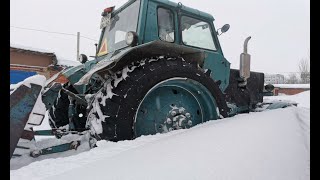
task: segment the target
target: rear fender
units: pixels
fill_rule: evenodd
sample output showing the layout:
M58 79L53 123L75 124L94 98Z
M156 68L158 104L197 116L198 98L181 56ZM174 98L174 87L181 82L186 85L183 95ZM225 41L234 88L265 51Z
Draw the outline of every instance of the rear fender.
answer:
M202 50L180 45L172 43L165 42L163 41L157 40L145 44L133 47L129 47L125 49L115 51L112 55L108 54L105 58L100 61L90 70L75 84L76 86L80 85L84 85L88 84L93 74L98 73L102 78L106 73L115 72L121 69L128 64L135 61L140 60L143 58L162 55L176 57L182 57L187 60L193 61L197 61L200 66L203 66L203 61L206 57L206 53Z
M88 68L87 67L91 65L94 62L87 62L89 63L79 65L68 69L63 72L62 75L67 78L71 85L75 83L82 77L86 74ZM86 90L86 86L84 85L80 85L82 86L74 86L77 92L81 94L85 92Z

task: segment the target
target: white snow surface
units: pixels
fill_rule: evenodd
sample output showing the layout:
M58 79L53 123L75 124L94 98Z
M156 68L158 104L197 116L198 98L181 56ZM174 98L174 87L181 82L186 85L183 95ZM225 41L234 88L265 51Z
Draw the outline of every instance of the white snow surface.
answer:
M273 96L265 96L264 98L264 102L271 102L275 100L279 100L289 102L294 102L298 103L298 107L310 108L310 90L306 91L299 93L295 95L291 95Z
M67 60L61 57L56 55L57 57L57 62L58 60L57 64L59 65L70 66L76 66L81 65L81 63L77 61Z
M79 147L81 152L71 151L41 159L19 169L9 171L12 179L74 179L107 179L116 180L120 179L131 180L143 180L147 179L158 180L169 180L173 179L198 180L214 179L225 180L246 180L250 179L269 180L306 180L310 178L310 110L306 99L310 100L309 91L293 96L275 96L270 99L278 99L291 100L299 103L297 107L293 107L239 115L229 118L214 121L210 121L187 130L179 130L163 134L143 136L134 140L117 142L98 141L97 147L88 151L83 151L89 147L85 144Z

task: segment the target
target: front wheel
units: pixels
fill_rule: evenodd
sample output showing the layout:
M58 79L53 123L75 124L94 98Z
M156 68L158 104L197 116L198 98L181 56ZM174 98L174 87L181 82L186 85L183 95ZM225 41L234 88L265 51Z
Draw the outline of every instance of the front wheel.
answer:
M113 141L132 139L144 135L163 133L174 130L188 128L210 120L214 120L227 116L228 109L223 95L217 84L196 63L187 62L181 58L174 58L159 57L155 58L149 58L126 67L115 75L112 80L108 81L95 98L91 107L88 117L87 125L89 125L92 133L99 139L105 139Z
M68 112L70 101L67 94L62 90L60 90L57 98L51 108L48 110L49 114L48 118L49 120L49 124L51 128L60 128L69 124L69 119ZM75 128L74 130L81 132L85 130L86 118L87 117L83 116L86 112L86 107L82 105L76 105L76 113L73 118L73 120ZM68 83L67 83L63 85L64 88L74 93L77 93L76 89Z

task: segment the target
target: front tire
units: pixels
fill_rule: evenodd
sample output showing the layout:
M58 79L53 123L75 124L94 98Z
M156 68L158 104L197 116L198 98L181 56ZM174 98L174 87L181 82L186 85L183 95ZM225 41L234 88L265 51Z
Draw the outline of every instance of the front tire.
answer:
M106 82L104 87L98 92L92 104L88 117L87 124L91 128L91 133L98 139L104 139L114 141L133 139L142 135L154 134L160 132L166 132L175 129L187 128L206 121L228 116L228 109L223 94L213 79L200 68L196 62L188 62L181 58L167 58L162 56L155 58L148 58L139 62L133 63L117 73L113 78ZM167 124L168 117L172 121Z
M60 90L57 98L51 108L48 110L49 114L49 124L51 128L60 128L69 124L68 110L69 108L70 101L67 94L62 90ZM84 116L86 113L86 108L85 106L76 104L76 113L73 118L73 121L75 128L74 130L81 132L85 130L86 119L88 119ZM63 85L64 88L74 93L77 93L76 89L68 83L67 83Z

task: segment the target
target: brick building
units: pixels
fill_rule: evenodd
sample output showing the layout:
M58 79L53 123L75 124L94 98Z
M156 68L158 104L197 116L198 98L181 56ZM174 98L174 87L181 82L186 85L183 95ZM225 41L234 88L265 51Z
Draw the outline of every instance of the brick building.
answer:
M44 50L40 50L32 48L15 45L11 45L10 50L10 84L15 84L27 78L36 74L44 75L47 79L51 77L55 74L62 70L64 67L71 66L79 65L80 63L74 61L70 61L58 59L55 53ZM54 81L62 83L68 82L66 78L61 76Z
M276 96L282 94L288 95L292 95L300 93L304 91L306 91L310 90L310 84L274 84L274 95Z

